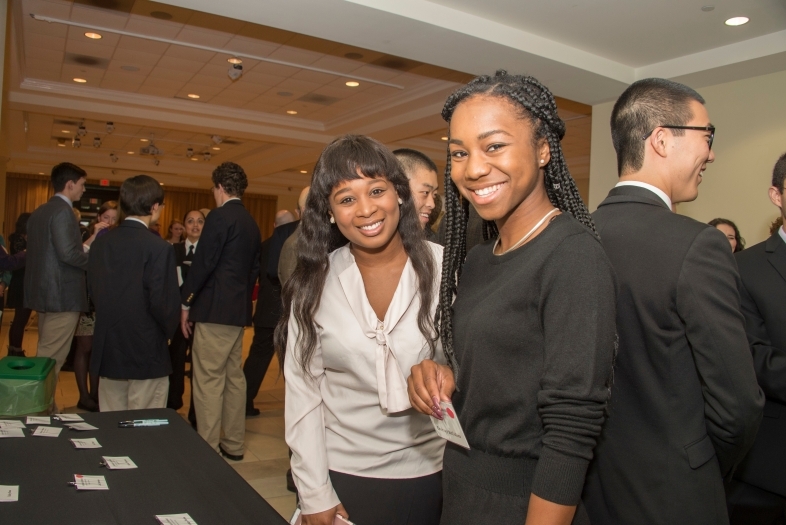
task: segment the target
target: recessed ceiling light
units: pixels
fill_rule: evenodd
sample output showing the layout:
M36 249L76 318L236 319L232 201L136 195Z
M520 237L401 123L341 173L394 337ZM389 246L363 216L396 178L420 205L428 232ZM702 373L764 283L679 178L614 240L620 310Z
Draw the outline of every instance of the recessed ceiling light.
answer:
M162 185L160 186L162 186L165 184L162 182L158 184Z
M441 136L441 140L446 141L448 140L448 137L447 136L443 136L442 138Z
M287 110L286 113L290 115L296 115L297 113L297 111L293 110Z
M306 174L307 172L307 170L300 170L301 175L302 174Z
M211 149L218 151L220 150L220 147L215 146Z
M141 138L140 141L145 142L149 142L149 139L143 138Z
M234 57L230 58L227 61L232 64L242 64L242 60L238 58Z
M62 133L66 133L67 134L71 132L68 130L61 130Z
M86 83L87 81L86 79L78 78L73 78L73 81L79 83Z
M127 154L132 155L135 153L132 151L128 151Z
M725 21L725 24L729 26L738 26L743 25L749 22L749 18L741 16L742 17L736 17L730 18Z
M197 161L200 160L196 157L191 157L191 160L193 161Z
M61 147L65 147L65 144L63 143L58 143L58 146Z
M359 82L355 81L349 81L345 83L346 86L351 87L357 87L359 86Z
M39 175L44 175L44 172L39 172Z
M87 32L84 34L87 38L94 39L101 39L102 37L102 35L94 32Z
M198 99L201 97L197 94L187 94L188 98L194 99Z

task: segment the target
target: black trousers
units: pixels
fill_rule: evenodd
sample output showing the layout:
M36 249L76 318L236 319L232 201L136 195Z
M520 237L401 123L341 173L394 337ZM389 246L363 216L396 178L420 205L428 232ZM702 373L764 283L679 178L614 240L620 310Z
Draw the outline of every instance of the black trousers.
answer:
M249 350L249 354L243 366L243 370L247 385L247 399L246 410L254 409L254 399L258 393L265 375L275 352L274 348L273 339L275 328L261 327L255 325L252 343Z
M192 338L186 339L179 325L174 335L171 340L169 347L170 356L173 370L169 378L169 390L167 403L167 407L178 411L183 405L183 400L185 377L185 367L187 350L191 343Z
M24 307L15 307L15 314L9 330L9 345L21 349L26 325L30 318L32 310Z
M363 477L330 471L330 479L336 494L349 515L349 520L359 525L437 525L440 521L442 506L442 479L441 472L422 477L406 479L387 479Z
M729 511L730 525L786 525L786 499L778 495L737 480L733 480L726 484L727 503Z

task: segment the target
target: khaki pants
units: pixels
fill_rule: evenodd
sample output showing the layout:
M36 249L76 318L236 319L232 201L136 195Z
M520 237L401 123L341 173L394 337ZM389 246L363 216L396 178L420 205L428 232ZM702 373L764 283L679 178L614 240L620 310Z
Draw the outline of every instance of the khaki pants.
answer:
M37 350L37 357L48 357L56 360L55 375L56 378L68 355L79 317L80 312L38 312L38 324L39 338Z
M169 380L168 375L160 378L141 380L120 380L101 377L99 383L99 400L101 412L161 408L165 408L168 396Z
M242 353L243 327L206 323L195 323L192 352L192 386L198 433L203 437L214 450L218 451L219 443L228 454L239 455L243 454L245 425L246 381L241 367L242 361Z

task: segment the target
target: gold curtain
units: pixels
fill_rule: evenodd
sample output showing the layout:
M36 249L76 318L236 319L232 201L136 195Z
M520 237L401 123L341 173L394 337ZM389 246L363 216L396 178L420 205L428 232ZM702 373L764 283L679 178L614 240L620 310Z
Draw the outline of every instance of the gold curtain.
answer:
M13 231L17 217L24 212L31 212L44 203L54 194L49 176L8 173L7 180L4 231L6 238ZM211 209L215 207L215 202L210 190L165 186L165 205L159 221L161 237L166 238L170 222L174 217L182 220L185 214L194 209L206 208ZM277 198L273 196L247 193L243 195L243 203L259 226L263 239L271 235L277 206ZM98 180L88 179L87 184L99 184ZM111 186L117 186L121 183L112 181Z

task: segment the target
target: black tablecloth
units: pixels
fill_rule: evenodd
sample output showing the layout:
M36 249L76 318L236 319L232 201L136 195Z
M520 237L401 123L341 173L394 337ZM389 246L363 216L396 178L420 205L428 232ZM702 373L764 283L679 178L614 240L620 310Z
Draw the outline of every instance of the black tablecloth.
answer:
M0 525L94 525L124 524L133 525L156 524L155 515L188 513L198 525L284 525L286 521L172 409L150 410L81 414L85 421L97 427L95 431L74 431L65 427L58 438L30 436L36 425L28 425L24 438L0 438L0 485L19 485L19 502L0 503ZM74 480L74 474L106 476L109 491L79 491L67 483ZM130 470L109 470L99 466L102 456L128 456L139 468ZM119 420L166 418L171 424L158 427L118 428ZM75 450L69 438L96 438L103 448ZM53 419L52 426L65 426Z

